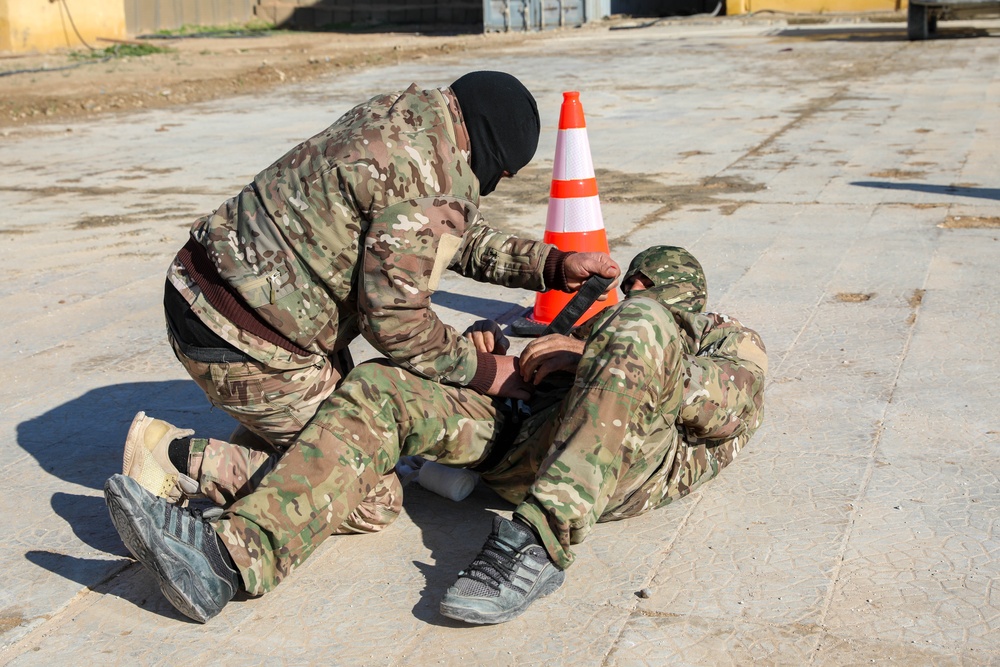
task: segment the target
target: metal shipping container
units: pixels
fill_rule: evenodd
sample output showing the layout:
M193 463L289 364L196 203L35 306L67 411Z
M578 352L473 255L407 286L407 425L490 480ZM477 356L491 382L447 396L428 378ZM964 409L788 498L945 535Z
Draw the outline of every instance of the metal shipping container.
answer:
M600 11L600 0L483 0L483 28L485 32L531 31L551 29L559 27L578 26L597 18Z

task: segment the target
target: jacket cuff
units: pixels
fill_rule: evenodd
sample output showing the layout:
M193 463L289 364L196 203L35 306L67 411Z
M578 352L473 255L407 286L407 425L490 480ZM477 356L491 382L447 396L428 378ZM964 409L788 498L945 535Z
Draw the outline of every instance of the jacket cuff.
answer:
M565 292L569 291L564 267L565 261L569 256L576 253L573 251L565 252L553 247L547 256L543 268L543 281L546 289L554 289Z
M496 376L497 366L496 361L492 354L477 351L477 370L472 380L467 387L485 395L492 385Z

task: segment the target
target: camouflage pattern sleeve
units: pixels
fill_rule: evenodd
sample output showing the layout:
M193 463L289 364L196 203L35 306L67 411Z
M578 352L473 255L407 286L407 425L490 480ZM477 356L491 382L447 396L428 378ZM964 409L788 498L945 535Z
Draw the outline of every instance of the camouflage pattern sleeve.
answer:
M475 215L476 209L468 200L442 196L434 196L400 203L386 209L374 220L366 235L362 270L359 276L358 294L359 322L362 335L380 352L404 368L429 379L460 385L471 383L477 369L477 357L473 344L439 319L431 308L431 295L438 286L440 276L460 247L467 220Z
M708 324L696 355L687 354L685 363L684 400L679 419L690 435L699 438L719 440L732 438L757 427L762 413L763 389L767 367L766 349L759 335L736 320L723 315L711 313L703 316Z
M540 291L548 288L544 283L542 272L546 258L553 246L542 242L517 237L490 227L478 213L463 237L463 242L450 268L463 275L478 281L510 287Z

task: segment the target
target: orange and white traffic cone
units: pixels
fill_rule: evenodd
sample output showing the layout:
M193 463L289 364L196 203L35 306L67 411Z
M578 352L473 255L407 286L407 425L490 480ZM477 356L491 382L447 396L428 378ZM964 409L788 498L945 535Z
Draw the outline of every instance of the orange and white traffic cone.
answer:
M610 253L602 215L584 115L579 92L564 92L560 116L544 241L552 244L564 251L593 252ZM554 289L537 295L531 320L544 324L549 324L573 296ZM612 290L606 301L594 303L576 323L581 323L603 309L618 302L617 292Z

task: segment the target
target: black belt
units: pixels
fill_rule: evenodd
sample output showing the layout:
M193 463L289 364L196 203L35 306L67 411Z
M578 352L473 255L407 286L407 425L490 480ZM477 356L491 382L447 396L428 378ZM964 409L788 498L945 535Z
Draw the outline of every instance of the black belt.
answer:
M249 356L237 349L206 326L192 311L190 305L168 280L165 285L164 298L164 310L168 330L176 345L185 356L202 363L241 363L253 360Z

